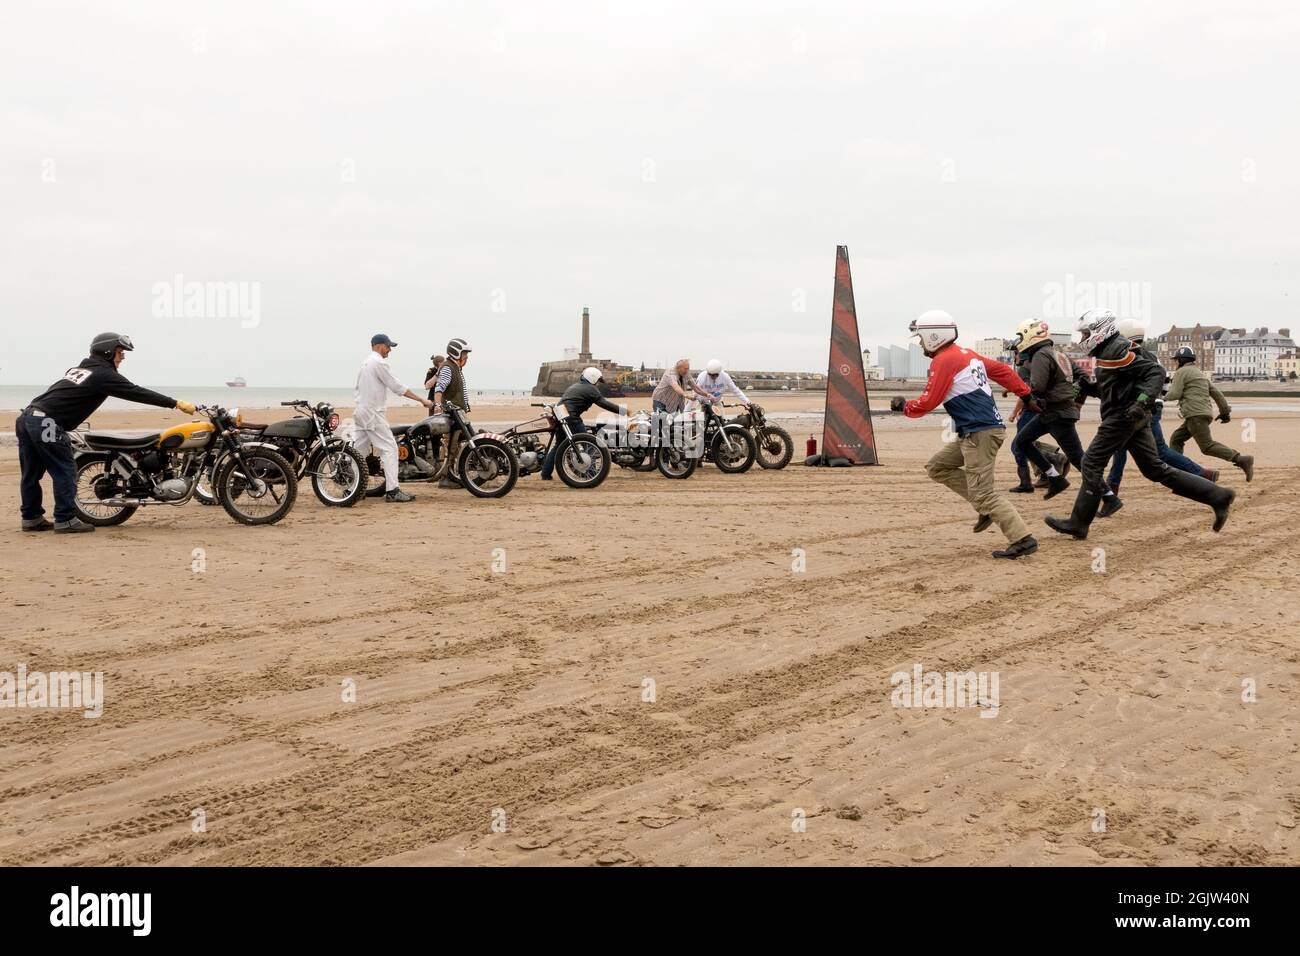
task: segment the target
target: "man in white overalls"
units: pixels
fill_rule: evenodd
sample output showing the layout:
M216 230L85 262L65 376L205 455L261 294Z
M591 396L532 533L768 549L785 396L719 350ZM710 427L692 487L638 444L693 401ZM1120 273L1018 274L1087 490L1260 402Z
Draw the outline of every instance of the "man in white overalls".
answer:
M383 333L372 336L371 352L361 366L356 380L353 445L363 457L373 452L381 461L385 478L385 500L392 502L409 502L415 498L400 489L398 479L398 451L396 442L386 417L386 400L389 392L408 398L431 409L433 402L411 391L394 378L386 358L397 344Z

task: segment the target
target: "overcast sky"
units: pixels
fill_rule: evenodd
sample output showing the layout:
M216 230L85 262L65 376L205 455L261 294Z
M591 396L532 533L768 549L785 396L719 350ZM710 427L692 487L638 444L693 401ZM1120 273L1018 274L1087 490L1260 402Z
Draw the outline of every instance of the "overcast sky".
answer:
M580 308L591 306L595 353L630 364L719 357L734 369L825 370L836 243L849 245L863 345L905 343L907 321L930 307L953 312L965 341L1010 334L1023 317L1072 306L1112 283L1159 331L1176 322L1300 328L1300 16L1294 3L1092 3L584 3L58 2L11 4L0 32L0 384L46 384L82 357L94 332L127 331L138 345L125 371L145 385L213 384L240 373L254 386L348 386L375 330L399 340L394 367L415 386L430 353L458 334L476 348L468 378L477 387L530 387L539 362L578 344ZM241 282L257 312L188 318L159 295L179 274L185 282Z

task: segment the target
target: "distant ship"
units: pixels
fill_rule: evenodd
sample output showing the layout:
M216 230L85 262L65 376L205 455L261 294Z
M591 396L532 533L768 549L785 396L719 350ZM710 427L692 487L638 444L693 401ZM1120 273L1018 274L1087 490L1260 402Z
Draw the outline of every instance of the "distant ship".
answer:
M243 377L238 376L226 382L226 387L237 388L241 388L246 387L247 383Z

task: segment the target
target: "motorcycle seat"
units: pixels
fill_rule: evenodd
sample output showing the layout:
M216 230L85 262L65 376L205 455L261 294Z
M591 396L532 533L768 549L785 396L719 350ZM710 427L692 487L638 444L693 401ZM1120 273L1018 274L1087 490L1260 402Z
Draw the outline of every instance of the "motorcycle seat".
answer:
M407 434L412 426L409 424L391 425L391 431L394 436L402 436Z
M107 432L88 431L81 436L89 447L105 449L138 449L145 448L155 445L160 439L161 432L136 432L125 434L116 434Z

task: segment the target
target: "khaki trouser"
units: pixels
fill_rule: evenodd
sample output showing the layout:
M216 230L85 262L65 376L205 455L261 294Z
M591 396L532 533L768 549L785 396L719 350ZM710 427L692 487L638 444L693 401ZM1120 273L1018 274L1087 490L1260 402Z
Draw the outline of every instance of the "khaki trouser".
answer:
M1211 416L1193 416L1186 418L1170 438L1169 445L1173 450L1181 454L1185 445L1189 438L1194 439L1201 452L1206 455L1222 459L1234 463L1239 455L1237 451L1214 439L1211 433Z
M978 514L991 516L1010 543L1018 541L1031 533L1013 505L996 488L994 480L994 468L998 451L1005 438L1005 428L997 428L977 432L947 444L931 458L926 467L927 472L932 479L947 486L969 502Z

